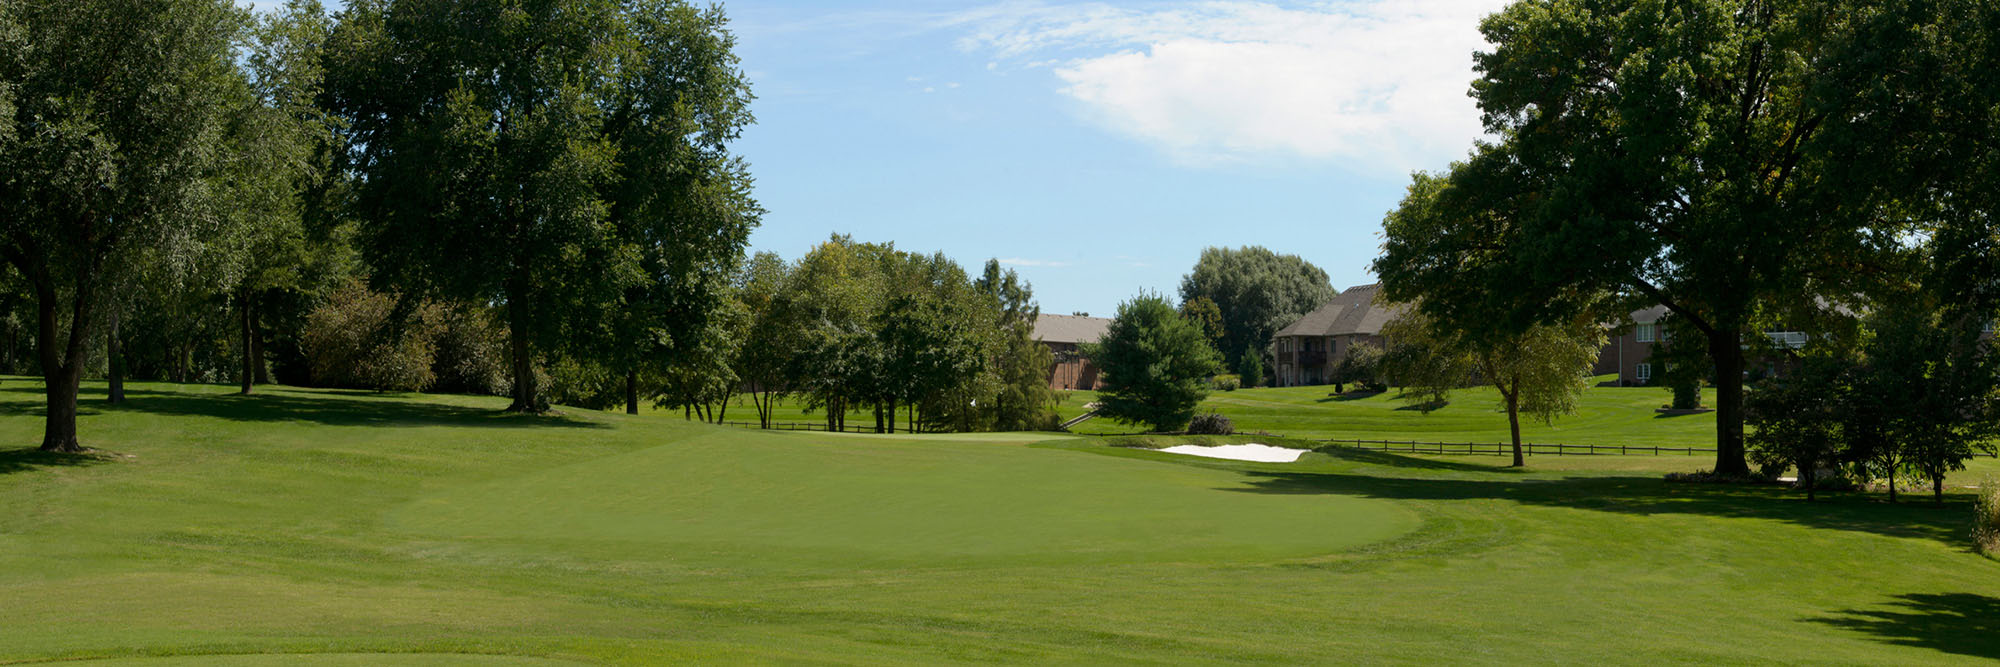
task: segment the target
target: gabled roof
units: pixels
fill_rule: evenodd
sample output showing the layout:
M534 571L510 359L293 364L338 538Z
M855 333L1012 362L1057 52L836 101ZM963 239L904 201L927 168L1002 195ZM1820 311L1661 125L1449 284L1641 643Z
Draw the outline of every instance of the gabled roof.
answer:
M1277 332L1278 337L1303 336L1379 335L1383 326L1401 313L1400 308L1375 301L1381 285L1369 284L1347 288L1332 300Z
M1034 335L1037 340L1048 343L1095 343L1107 332L1112 320L1107 318L1045 314L1039 314L1035 322Z

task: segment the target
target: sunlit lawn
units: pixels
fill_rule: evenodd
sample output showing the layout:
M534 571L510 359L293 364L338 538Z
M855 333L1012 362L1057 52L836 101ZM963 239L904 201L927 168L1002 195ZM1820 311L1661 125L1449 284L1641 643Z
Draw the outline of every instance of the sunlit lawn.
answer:
M557 419L499 415L504 399L391 395L269 388L247 399L220 387L139 384L129 407L90 407L82 431L104 457L53 457L30 451L40 431L37 385L0 380L0 449L0 661L183 655L157 664L470 664L722 662L883 662L1792 663L1937 664L1999 658L2000 564L1968 550L1969 495L1956 491L1944 508L1843 493L1812 504L1784 488L1665 484L1659 473L1706 466L1700 457L1536 457L1528 471L1498 469L1494 457L1424 457L1332 450L1282 465L1200 459L1044 434L896 436L773 433L576 409ZM1261 390L1220 396L1252 407L1314 402L1305 391Z

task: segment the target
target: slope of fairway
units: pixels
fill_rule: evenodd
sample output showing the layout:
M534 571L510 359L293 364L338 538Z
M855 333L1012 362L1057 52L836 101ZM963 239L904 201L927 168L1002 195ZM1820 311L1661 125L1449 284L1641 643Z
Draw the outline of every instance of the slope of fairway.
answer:
M1135 662L1948 664L2000 659L2000 564L1968 549L1969 495L1955 487L1944 506L1834 493L1813 504L1782 488L1664 484L1660 472L1707 465L1685 457L1533 457L1527 472L1496 467L1497 459L1417 457L1328 449L1282 465L1203 459L1057 436L775 434L574 409L559 418L500 415L505 399L264 388L247 398L217 386L134 385L129 406L103 406L100 385L87 385L83 438L111 455L76 457L34 453L41 427L38 382L0 377L0 443L0 496L0 662L113 659L122 664L344 664L744 663ZM2000 472L1988 459L1966 475Z
M1102 457L1066 455L963 438L849 436L706 429L667 444L429 495L392 514L392 528L457 539L606 540L665 553L703 553L725 545L737 558L768 565L829 559L855 566L1017 563L1077 564L1147 560L1258 559L1316 555L1392 537L1419 525L1413 512L1386 501L1349 498L1333 500L1247 493L1247 480L1233 471L1165 465L1144 466Z
M1198 409L1230 416L1238 432L1260 431L1301 438L1498 443L1510 440L1509 424L1495 391L1486 385L1452 391L1448 404L1427 414L1415 410L1394 391L1374 394L1333 395L1331 385L1212 391ZM1664 388L1592 386L1579 397L1576 414L1565 416L1547 426L1523 416L1521 433L1526 442L1607 445L1713 447L1715 426L1713 413L1665 416L1654 411L1670 399ZM1083 405L1097 399L1094 392L1073 391L1066 394L1058 412L1066 419L1083 413ZM1144 429L1096 418L1073 429L1081 433L1123 433ZM1708 389L1704 399L1713 402L1713 389Z

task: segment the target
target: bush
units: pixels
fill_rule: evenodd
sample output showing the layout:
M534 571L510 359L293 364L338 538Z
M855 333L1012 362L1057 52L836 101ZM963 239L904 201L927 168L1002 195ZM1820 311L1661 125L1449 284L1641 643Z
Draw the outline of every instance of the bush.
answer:
M1226 375L1218 375L1211 379L1211 387L1216 390L1225 391L1233 391L1241 387L1241 381L1238 375Z
M1254 347L1246 349L1237 368L1241 386L1254 388L1264 384L1265 369L1262 359L1262 354Z
M1669 408L1676 410L1691 410L1700 408L1700 386L1699 381L1693 382L1677 382L1671 387L1673 398Z
M435 379L431 364L434 352L435 331L422 315L399 322L395 316L397 299L394 295L373 292L356 280L334 292L328 302L311 312L300 337L316 385L400 391L420 391L430 386Z
M467 305L454 308L440 308L436 310L438 328L432 367L436 380L431 389L441 392L495 395L507 395L511 392L505 330L487 308Z
M1767 475L1754 472L1744 476L1718 475L1710 471L1705 470L1689 473L1667 473L1664 477L1665 481L1679 483L1747 484L1768 484L1775 483L1775 479Z
M1189 424L1187 431L1190 435L1230 435L1234 433L1233 424L1229 418L1218 413L1209 413L1194 417Z
M1976 514L1973 535L1976 549L1987 556L2000 559L2000 478L1988 477L1983 482L1978 492L1975 507Z

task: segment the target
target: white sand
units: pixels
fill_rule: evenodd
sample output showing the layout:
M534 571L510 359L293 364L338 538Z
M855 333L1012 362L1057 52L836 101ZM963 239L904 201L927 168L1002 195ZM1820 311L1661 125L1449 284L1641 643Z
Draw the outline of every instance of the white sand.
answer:
M1216 446L1212 447L1185 445L1166 448L1159 450L1164 452L1213 458L1262 462L1277 462L1286 463L1293 462L1310 450L1284 448L1252 443L1247 444Z

